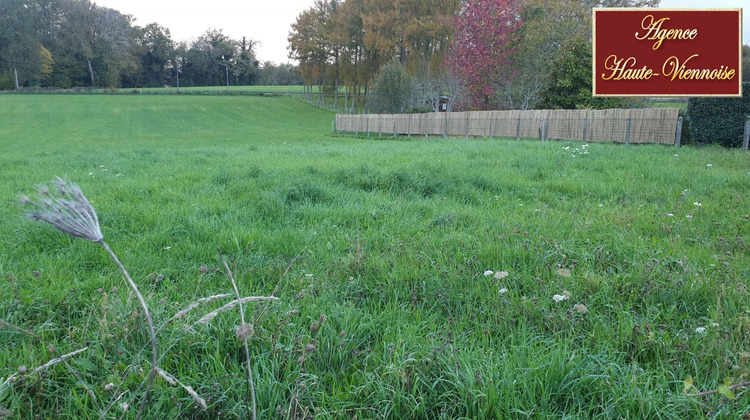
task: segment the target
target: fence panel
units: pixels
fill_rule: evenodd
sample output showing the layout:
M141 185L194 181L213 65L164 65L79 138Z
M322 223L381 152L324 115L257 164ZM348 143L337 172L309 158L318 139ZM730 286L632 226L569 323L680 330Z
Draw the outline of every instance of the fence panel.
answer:
M432 136L477 137L539 138L543 128L546 138L560 140L584 140L593 142L644 143L674 144L678 112L677 108L646 108L642 109L574 110L478 111L443 113L403 114L337 114L336 119L336 129L340 131L380 133L384 136L392 135Z

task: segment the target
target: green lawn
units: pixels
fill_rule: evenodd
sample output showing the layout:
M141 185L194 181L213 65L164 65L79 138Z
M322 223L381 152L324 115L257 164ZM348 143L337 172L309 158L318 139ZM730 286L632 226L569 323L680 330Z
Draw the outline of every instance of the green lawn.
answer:
M23 364L29 372L58 355L89 347L68 361L95 394L108 418L120 418L122 401L130 404L127 418L134 418L139 386L149 370L149 341L137 301L104 251L95 244L67 237L44 224L26 220L16 198L41 183L63 175L78 183L97 210L105 237L145 294L158 328L163 368L207 400L208 410L200 409L184 390L157 378L145 418L248 418L244 349L233 329L240 324L236 311L222 313L206 325L192 324L230 299L206 303L167 326L169 318L199 298L232 291L216 247L233 262L242 296L275 294L281 301L248 305L246 315L255 325L250 347L260 418L621 418L636 419L741 418L750 412L748 387L734 388L735 397L689 395L747 381L750 373L750 154L735 150L621 145L474 139L360 139L330 136L332 114L287 97L102 95L94 96L0 95L0 225L0 319L34 333L56 348L54 355L37 339L10 327L0 328L0 385ZM11 418L98 418L99 412L85 391L61 364L0 386L0 412ZM695 387L683 392L685 379L692 377Z
M303 85L280 86L276 85L272 86L267 86L254 85L250 86L229 86L229 93L236 92L273 93L303 93ZM228 90L226 86L200 86L198 87L180 87L179 92L211 92L224 93ZM167 88L137 88L138 91L144 93L177 93L177 87L171 87ZM120 91L127 92L133 91L133 89L120 89Z

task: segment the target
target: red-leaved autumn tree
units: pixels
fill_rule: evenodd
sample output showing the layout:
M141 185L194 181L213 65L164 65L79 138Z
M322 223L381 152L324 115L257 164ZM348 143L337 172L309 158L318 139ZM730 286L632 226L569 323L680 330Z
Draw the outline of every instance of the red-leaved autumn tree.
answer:
M516 49L519 29L521 25L520 11L521 7L519 0L468 0L467 4L456 18L456 29L452 47L446 58L446 66L451 73L461 76L466 84L470 108L481 110L491 109L494 102L497 86L510 77L512 56Z

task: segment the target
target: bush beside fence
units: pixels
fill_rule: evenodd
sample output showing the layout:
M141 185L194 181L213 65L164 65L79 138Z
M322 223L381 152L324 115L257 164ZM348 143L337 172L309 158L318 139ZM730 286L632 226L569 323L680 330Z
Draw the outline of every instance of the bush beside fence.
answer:
M362 133L376 133L380 135L405 136L488 137L533 138L567 140L579 140L593 142L646 143L675 144L678 121L678 108L646 108L642 109L575 110L482 111L412 114L372 114L362 115L340 114L336 115L334 130L341 132Z

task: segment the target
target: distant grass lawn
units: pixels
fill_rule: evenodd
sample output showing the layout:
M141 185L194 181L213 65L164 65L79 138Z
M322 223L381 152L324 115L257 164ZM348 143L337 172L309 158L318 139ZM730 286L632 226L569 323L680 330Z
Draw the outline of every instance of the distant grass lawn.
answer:
M146 296L158 326L163 356L160 366L207 399L209 410L198 408L184 390L157 379L145 418L248 418L244 350L233 329L240 324L236 311L223 313L206 325L191 324L228 300L207 303L167 326L167 319L199 298L232 291L216 249L233 261L242 296L276 294L281 302L247 306L255 330L250 342L260 418L603 418L649 419L741 418L750 412L748 387L733 388L734 400L716 394L700 397L689 395L747 381L750 370L750 154L735 150L500 140L356 139L329 135L333 114L286 97L194 96L0 96L0 312L0 319L36 333L63 354L89 346L70 361L114 419L122 414L119 403L128 401L135 416L137 389L149 369L148 340L136 300L105 253L94 244L67 237L43 224L26 220L15 199L58 175L78 183L98 211L104 235ZM11 411L10 418L97 418L99 414L88 396L61 364L0 387L0 410ZM30 371L55 357L40 342L17 330L0 329L0 385L23 365ZM683 391L689 377L695 386Z
M252 86L229 86L229 92L246 92L269 93L302 93L304 88L302 85L277 86L279 85L267 86L254 85ZM223 93L227 91L227 86L201 86L197 87L180 87L179 92L212 92ZM177 93L176 86L167 88L136 88L135 90L145 93ZM135 89L120 89L124 92L129 92ZM317 86L315 90L317 93Z

